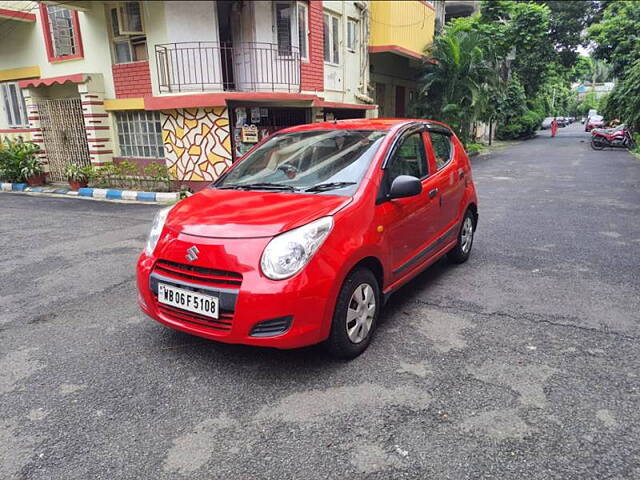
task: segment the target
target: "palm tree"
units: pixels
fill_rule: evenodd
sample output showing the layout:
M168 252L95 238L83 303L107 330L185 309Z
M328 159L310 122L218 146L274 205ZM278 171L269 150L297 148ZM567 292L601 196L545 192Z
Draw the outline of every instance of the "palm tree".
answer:
M474 32L462 31L450 31L436 38L431 46L426 51L431 61L425 65L425 71L421 78L421 93L425 101L423 108L424 113L445 121L458 131L463 141L468 140L472 123L480 117L485 109L490 107L493 89L498 83L497 64L491 50L481 36Z

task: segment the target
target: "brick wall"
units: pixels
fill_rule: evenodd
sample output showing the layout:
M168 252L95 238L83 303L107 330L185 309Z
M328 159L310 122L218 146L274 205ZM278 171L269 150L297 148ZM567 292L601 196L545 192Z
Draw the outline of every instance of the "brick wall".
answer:
M307 91L318 91L320 92L324 90L324 58L323 35L323 11L322 0L311 0L309 3L309 62L302 61L301 66L301 89Z
M152 94L152 88L148 61L140 61L131 63L117 64L112 65L112 69L115 87L116 98L130 98L143 97Z

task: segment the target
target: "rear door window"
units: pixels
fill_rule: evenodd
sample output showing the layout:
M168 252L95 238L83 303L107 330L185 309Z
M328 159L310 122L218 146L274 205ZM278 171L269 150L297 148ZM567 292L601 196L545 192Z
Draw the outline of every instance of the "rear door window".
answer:
M429 132L430 137L434 152L437 170L440 170L450 162L452 150L451 140L449 136L447 135L435 132Z

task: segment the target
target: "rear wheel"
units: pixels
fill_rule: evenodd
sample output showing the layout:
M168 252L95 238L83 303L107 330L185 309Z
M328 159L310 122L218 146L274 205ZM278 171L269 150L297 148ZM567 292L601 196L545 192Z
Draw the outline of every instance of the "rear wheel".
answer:
M330 353L337 357L350 359L358 356L368 347L376 327L380 306L380 287L374 274L368 268L357 268L350 273L345 280L337 300L331 331L327 344Z
M467 210L463 219L458 235L458 240L456 246L447 254L450 260L455 263L462 263L466 262L470 255L474 237L475 229L475 221L473 213L471 210Z
M591 147L595 150L600 150L604 149L606 145L605 144L602 140L597 137L592 137L591 143Z

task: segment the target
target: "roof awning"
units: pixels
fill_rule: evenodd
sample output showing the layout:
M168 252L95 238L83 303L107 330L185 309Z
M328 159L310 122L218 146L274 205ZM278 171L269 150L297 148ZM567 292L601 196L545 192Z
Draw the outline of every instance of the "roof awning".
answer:
M61 85L68 82L76 84L80 84L85 83L88 79L88 75L82 74L75 74L71 75L61 76L56 77L42 78L31 79L19 81L17 85L21 88L35 87L46 86L50 86L56 84Z
M6 20L10 20L29 23L34 23L36 20L36 15L29 10L11 9L4 8L0 8L0 19Z

